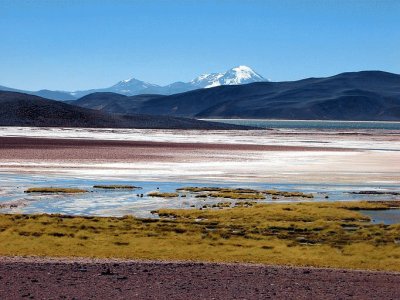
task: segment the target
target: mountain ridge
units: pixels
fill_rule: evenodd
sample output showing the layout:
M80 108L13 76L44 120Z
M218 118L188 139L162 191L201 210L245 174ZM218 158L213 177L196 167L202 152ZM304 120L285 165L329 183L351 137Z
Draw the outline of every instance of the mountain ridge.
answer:
M268 81L249 67L241 65L220 73L202 74L199 76L188 82L176 82L163 86L142 81L134 78L123 80L108 88L83 91L78 91L71 93L76 97L80 96L81 97L94 92L112 92L122 94L128 96L132 96L142 94L159 94L168 95L185 92L201 88L209 88L222 85L235 85L244 84L252 82Z
M245 66L238 66L230 69L225 72L218 73L204 74L201 75L188 82L176 82L163 86L139 80L140 79L133 78L122 80L109 87L93 89L72 91L73 92L63 91L40 90L38 91L29 91L0 86L0 90L19 92L49 98L55 100L66 101L75 100L92 93L99 92L111 92L131 96L143 94L159 94L168 95L185 92L201 88L208 88L221 85L243 84L253 82L267 80L257 73L249 67Z
M318 78L308 78L297 81L275 82L258 82L241 85L224 85L208 89L201 89L172 95L151 97L139 103L135 98L126 98L127 106L121 105L121 109L126 113L138 113L198 118L275 118L279 119L366 120L400 120L400 75L381 71L362 71L358 72L347 72L328 77ZM113 107L113 101L106 97L102 100L107 103L108 107ZM76 105L82 105L85 101L81 99Z

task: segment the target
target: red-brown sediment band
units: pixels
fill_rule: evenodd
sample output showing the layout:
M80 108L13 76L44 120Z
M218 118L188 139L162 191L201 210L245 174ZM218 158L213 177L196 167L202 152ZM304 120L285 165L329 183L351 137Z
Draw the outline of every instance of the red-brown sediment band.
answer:
M267 145L233 144L199 143L182 143L160 142L132 141L106 140L74 139L30 138L22 137L0 137L0 159L73 159L120 160L146 160L146 158L157 159L166 159L190 153L215 154L230 151L351 151L355 149L320 147L313 147L291 146Z
M392 272L381 272L275 266L240 264L230 264L179 262L130 261L103 259L92 260L88 259L70 259L64 260L41 258L4 258L0 259L0 295L3 300L28 298L41 299L189 299L352 299L400 299L400 273Z

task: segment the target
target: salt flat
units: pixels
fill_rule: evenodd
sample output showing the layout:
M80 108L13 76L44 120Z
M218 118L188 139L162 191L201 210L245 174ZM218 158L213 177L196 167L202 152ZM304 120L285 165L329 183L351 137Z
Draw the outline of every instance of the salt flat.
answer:
M28 137L67 140L83 140L86 144L52 145L44 148L37 147L31 142L27 142L25 146L11 147L0 146L0 172L10 172L58 174L76 176L143 180L174 181L184 180L213 181L315 183L338 183L399 184L400 173L400 132L395 130L314 130L290 129L243 131L194 131L115 129L43 128L1 127L0 137ZM121 141L144 142L144 144L120 145L110 147L106 145L92 144L87 141Z

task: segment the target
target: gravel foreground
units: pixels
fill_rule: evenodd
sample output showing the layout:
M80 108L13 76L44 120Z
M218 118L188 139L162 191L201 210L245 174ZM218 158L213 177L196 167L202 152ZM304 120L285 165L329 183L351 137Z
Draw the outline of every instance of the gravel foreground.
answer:
M78 259L14 258L2 257L0 261L0 299L145 299L306 299L400 299L400 272L379 272L332 269L306 268L241 264L228 264L181 262L164 262Z

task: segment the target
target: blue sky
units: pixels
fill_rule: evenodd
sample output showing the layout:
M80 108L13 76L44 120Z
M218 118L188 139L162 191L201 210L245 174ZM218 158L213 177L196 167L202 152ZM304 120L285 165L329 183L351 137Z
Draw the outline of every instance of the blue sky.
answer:
M307 77L327 76L346 71L379 70L400 73L400 1L335 0L305 1L300 0L260 1L189 1L148 1L30 0L0 0L0 85L35 90L43 88L67 90L107 87L120 80L133 77L157 84L165 84L177 81L188 81L201 73L223 71L237 65L248 65L264 76L274 81L301 79Z

